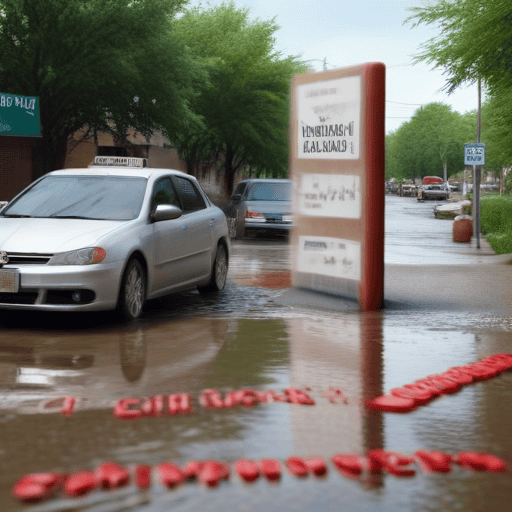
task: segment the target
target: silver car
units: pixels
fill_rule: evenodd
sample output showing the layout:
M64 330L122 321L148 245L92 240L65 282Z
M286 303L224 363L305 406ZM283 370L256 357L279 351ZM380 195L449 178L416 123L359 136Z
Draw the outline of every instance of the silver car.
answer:
M249 179L239 182L226 208L226 214L233 228L232 235L239 240L249 233L262 232L288 232L292 226L292 181L285 179Z
M434 199L441 200L450 198L450 191L446 183L442 183L438 184L430 184L422 185L418 190L417 199L418 201L430 199Z
M0 210L0 308L70 311L84 311L116 309L127 319L140 317L145 300L196 287L201 291L219 291L223 289L227 275L230 247L226 217L222 211L211 203L195 179L179 171L143 167L142 159L96 157L95 161L104 165L92 165L86 169L70 169L51 172L34 182Z

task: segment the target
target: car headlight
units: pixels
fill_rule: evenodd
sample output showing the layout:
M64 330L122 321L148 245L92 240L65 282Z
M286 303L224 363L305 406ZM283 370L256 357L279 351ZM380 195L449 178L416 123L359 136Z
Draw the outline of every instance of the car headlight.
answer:
M88 265L102 262L106 256L106 251L100 247L91 247L68 252L58 253L51 257L47 264L50 265Z

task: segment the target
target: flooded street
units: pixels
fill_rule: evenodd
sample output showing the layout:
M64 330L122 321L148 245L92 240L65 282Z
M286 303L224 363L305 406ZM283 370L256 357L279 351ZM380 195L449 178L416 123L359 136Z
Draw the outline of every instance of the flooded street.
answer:
M512 497L512 370L464 385L453 394L443 394L404 414L369 409L366 402L412 382L501 353L512 354L512 267L488 248L451 242L451 222L433 219L431 203L417 203L415 198L386 197L386 310L362 314L354 302L289 288L289 251L287 240L259 238L233 242L227 286L219 297L189 292L150 302L141 320L121 325L110 313L80 315L3 312L0 317L0 511L68 511L103 512L126 511L360 511L507 511ZM427 472L418 461L406 459L421 450L456 455L466 451L496 455L508 465L508 472L471 469L453 459L445 472ZM62 484L44 500L26 504L11 495L15 484L24 474L56 473ZM116 489L87 488L91 474L106 462L114 462L129 471L130 481ZM183 471L189 461L219 461L219 465L210 464L211 480L200 471L194 481L162 483L162 463L172 463ZM236 463L244 458L255 462L271 458L279 463L281 478L261 475L251 482ZM387 458L381 466L366 455L379 448L405 457ZM341 470L333 459L353 462L361 471ZM309 467L308 477L293 474ZM230 473L214 477L219 467Z

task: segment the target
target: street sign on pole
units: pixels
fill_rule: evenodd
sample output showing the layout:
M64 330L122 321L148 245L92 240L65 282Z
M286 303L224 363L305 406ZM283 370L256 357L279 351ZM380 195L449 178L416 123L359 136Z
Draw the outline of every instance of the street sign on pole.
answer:
M477 248L480 248L480 180L481 166L485 164L485 144L479 142L475 143L469 143L464 145L464 164L473 166L473 209L474 229L474 233L476 237L477 244Z
M480 166L485 164L485 144L481 143L469 143L464 145L464 164L467 165L480 165Z

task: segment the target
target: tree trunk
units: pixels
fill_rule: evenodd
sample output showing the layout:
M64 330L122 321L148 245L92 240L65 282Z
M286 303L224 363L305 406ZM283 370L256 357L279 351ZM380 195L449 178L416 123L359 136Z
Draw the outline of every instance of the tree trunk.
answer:
M47 135L43 130L42 138L34 140L32 148L33 150L33 179L36 179L51 171L64 168L67 151L67 137L60 137L56 140Z
M230 197L233 191L234 177L234 169L233 167L234 153L233 149L229 144L226 149L225 159L224 174L224 193L227 199Z
M192 176L196 177L196 174L195 163L192 159L188 158L186 161L187 173Z

